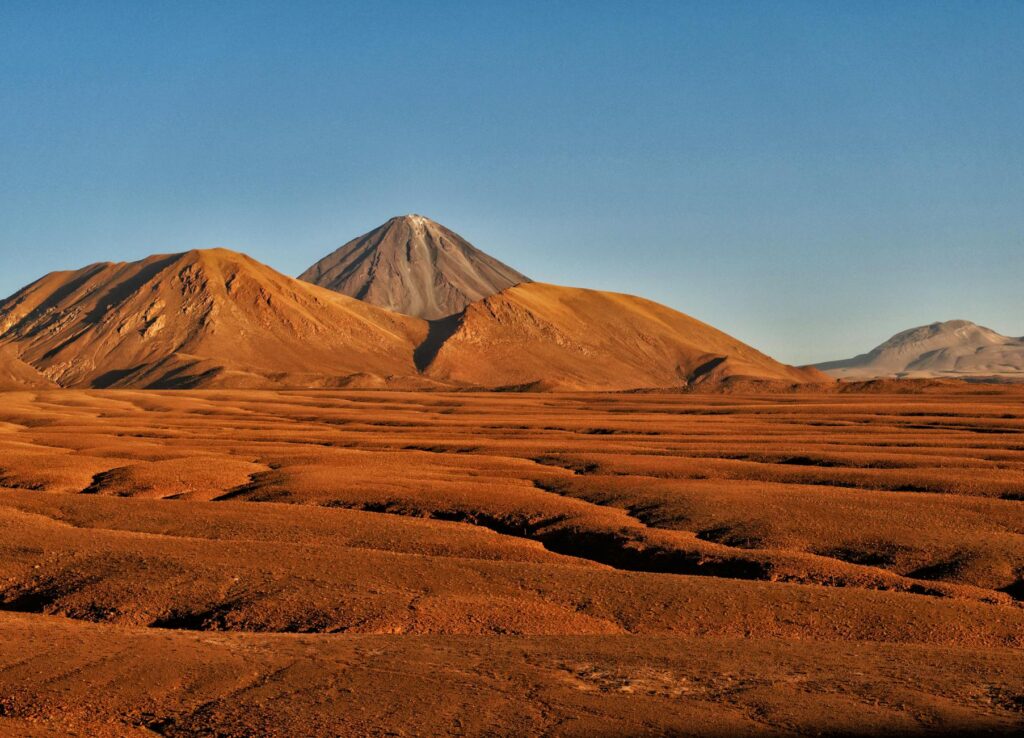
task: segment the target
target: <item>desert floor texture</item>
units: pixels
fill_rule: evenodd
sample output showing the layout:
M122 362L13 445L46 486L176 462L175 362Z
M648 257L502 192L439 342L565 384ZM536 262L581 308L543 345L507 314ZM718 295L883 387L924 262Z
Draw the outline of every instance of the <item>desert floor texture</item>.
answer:
M574 394L294 391L33 391L0 393L0 735L20 736L696 735L1018 733L1024 719L1024 392L1010 388L927 394L782 394L776 395Z

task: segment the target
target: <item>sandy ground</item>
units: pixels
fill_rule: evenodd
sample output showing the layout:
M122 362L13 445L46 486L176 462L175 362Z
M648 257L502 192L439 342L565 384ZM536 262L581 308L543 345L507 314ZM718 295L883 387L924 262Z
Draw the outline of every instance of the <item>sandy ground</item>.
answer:
M0 734L101 736L938 734L964 731L1012 734L1024 727L1024 396L1008 390L966 394L692 395L200 391L63 391L0 393Z

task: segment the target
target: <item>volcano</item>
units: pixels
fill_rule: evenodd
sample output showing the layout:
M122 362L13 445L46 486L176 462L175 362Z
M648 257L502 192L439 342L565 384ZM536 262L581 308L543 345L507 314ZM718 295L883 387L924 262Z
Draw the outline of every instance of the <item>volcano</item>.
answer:
M514 285L530 281L527 277L478 249L456 233L423 216L412 214L393 218L377 228L352 240L305 271L300 279L396 312L429 320L442 319L462 311L470 303L488 297Z

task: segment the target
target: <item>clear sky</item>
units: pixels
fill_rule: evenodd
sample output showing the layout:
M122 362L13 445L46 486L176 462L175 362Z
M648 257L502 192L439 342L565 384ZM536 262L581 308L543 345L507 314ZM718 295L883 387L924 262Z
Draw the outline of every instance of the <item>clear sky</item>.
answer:
M292 276L347 240L400 213L419 212L449 226L483 249L538 280L641 294L698 317L788 362L839 359L870 348L898 330L937 320L966 317L1013 336L1024 332L1024 2L637 2L440 2L185 2L63 2L4 0L0 5L0 294L6 295L48 271L216 245L241 250Z

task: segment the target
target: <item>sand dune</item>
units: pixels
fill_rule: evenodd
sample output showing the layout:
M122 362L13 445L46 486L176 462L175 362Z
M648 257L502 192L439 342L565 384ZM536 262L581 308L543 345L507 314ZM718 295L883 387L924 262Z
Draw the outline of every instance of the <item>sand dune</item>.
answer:
M429 219L416 214L392 218L377 228L349 242L314 265L301 275L301 279L388 309L430 320L440 319L458 313L470 303L530 279L476 248L456 233Z
M955 320L922 326L899 333L869 352L850 359L817 364L817 368L837 378L850 379L866 379L890 377L927 379L932 378L953 378L1002 381L1024 381L1024 338L1011 338L965 320Z

